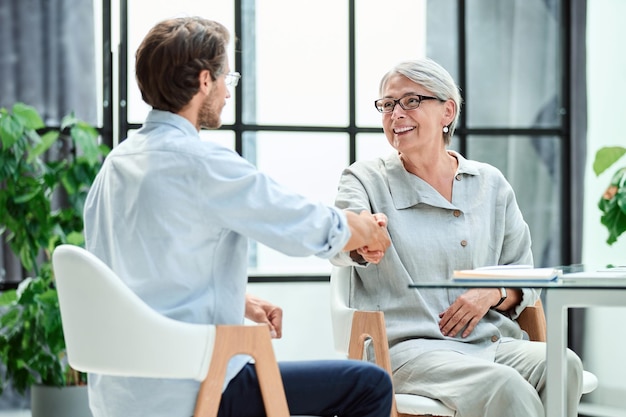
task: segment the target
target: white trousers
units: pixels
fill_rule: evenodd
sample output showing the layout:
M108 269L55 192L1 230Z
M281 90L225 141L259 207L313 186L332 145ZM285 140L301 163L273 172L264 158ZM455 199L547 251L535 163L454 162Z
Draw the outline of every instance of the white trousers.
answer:
M494 362L453 351L434 351L421 354L394 372L393 379L396 393L412 393L437 399L450 408L456 410L456 417L545 417L546 392L546 347L545 343L520 340L500 342ZM578 405L582 394L582 378L583 370L581 361L575 353L568 349L567 354L567 408L569 417L576 417Z

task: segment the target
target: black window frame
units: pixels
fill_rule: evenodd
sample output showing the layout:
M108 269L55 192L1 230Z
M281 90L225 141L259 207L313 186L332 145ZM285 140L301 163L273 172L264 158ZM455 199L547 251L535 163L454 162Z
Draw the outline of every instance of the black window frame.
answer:
M467 92L473 87L468 83L467 70L466 14L466 0L457 0L458 67L459 85L464 93L466 104L464 114L459 122L455 135L461 153L468 156L467 138L478 135L485 136L531 137L554 136L560 139L562 152L561 179L571 178L573 153L571 124L572 104L570 89L572 82L572 22L576 17L576 7L586 7L585 2L560 1L560 34L562 118L560 126L555 128L467 127L467 115L471 108L467 103ZM140 128L139 124L129 123L127 117L128 81L127 0L120 0L120 44L118 50L119 59L117 68L119 84L113 86L113 63L111 51L112 34L111 29L111 0L103 0L103 122L102 133L106 144L113 146L113 136L115 129L120 139L125 138L129 130ZM357 135L364 133L382 133L382 128L358 126L356 122L356 87L355 83L356 59L355 0L348 0L349 86L349 122L347 126L268 125L243 123L242 90L235 88L235 122L221 127L235 133L235 150L243 155L243 132L273 131L278 132L337 132L349 135L349 152L350 164L356 160ZM573 228L579 231L583 226L573 224L572 209L574 204L571 186L564 180L560 192L560 214L561 263L565 265L578 261L580 249L574 247ZM249 282L321 282L330 280L328 275L277 275L249 276ZM234 0L235 32L239 38L245 35L246 31L242 30L242 4L247 0ZM243 66L241 52L235 53L234 70L241 72ZM113 105L113 92L117 88L117 115ZM119 122L114 130L114 120Z

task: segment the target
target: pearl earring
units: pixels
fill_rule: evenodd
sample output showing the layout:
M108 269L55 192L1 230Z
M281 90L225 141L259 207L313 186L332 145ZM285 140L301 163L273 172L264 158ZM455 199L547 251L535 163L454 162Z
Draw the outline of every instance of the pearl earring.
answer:
M448 126L443 126L443 130L442 128L444 134L446 134L450 131L449 130Z

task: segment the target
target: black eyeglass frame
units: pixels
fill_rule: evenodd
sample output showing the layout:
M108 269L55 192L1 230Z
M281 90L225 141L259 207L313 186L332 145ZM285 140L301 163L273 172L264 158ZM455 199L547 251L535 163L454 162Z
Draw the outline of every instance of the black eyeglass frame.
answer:
M420 106L422 101L427 100L432 100L445 101L438 98L439 97L428 96L416 94L410 94L402 97L398 99L384 98L378 99L374 101L375 108L381 113L392 113L398 103L403 110L412 110L416 109ZM400 101L410 97L418 97L418 105L413 108L406 108ZM389 100L393 101L393 105L389 111L385 111L382 107L379 107L377 103L384 100Z

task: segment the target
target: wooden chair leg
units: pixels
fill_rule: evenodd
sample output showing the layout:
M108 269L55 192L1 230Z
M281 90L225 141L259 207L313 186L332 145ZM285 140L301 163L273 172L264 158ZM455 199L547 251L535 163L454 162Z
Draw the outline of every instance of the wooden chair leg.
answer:
M238 354L246 354L254 357L256 370L267 417L290 417L282 380L273 350L270 334L266 325L250 326L230 326L220 325L216 329L214 352L206 379L202 383L199 391L194 414L195 417L215 417L218 411L227 365L231 357Z
M355 311L353 318L348 356L351 359L363 360L365 342L369 339L374 349L375 360L376 364L384 369L391 376L391 364L387 344L386 328L384 321L384 313L380 312L362 311ZM394 395L392 402L392 407L390 417L403 417L398 414Z
M391 363L388 348L386 330L384 319L384 313L377 311L355 311L353 318L350 342L348 356L351 359L363 359L365 342L369 339L373 345L376 364L384 369L391 375ZM390 417L438 417L436 416L416 415L400 413L398 412L394 395Z

